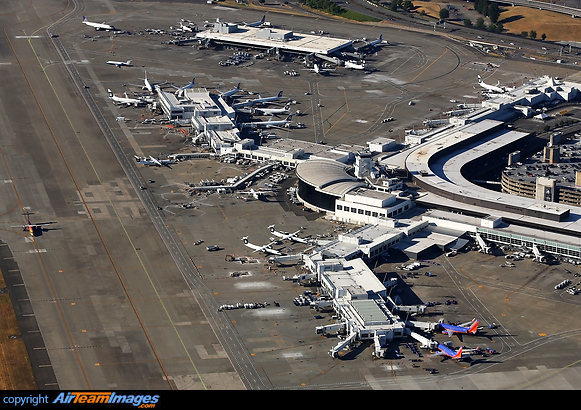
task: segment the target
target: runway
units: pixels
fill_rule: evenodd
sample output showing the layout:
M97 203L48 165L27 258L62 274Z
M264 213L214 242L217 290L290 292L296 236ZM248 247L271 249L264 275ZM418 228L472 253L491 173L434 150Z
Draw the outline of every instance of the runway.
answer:
M184 148L183 138L157 126L141 125L146 111L112 105L105 90L130 90L147 69L148 77L180 84L195 75L201 85L226 90L240 80L244 88L270 95L282 87L306 115L300 117L306 128L293 130L292 138L336 144L362 144L380 134L402 141L404 132L430 115L450 108L450 99L474 94L476 71L467 67L484 57L456 42L395 29L369 26L369 38L382 32L393 44L369 58L369 63L379 69L369 74L343 71L323 78L306 72L293 79L281 74L296 63L261 60L246 68L222 69L217 62L231 51L167 47L157 38L137 34L109 38L81 25L82 15L131 30L174 25L182 15L202 23L217 18L255 21L257 11L215 7L200 1L194 13L188 3L167 3L73 2L61 9L61 2L42 2L42 7L2 2L5 11L0 18L7 41L1 43L0 125L3 129L0 159L0 195L4 198L0 215L0 240L8 245L18 265L27 296L20 297L23 311L34 313L35 322L24 328L34 370L40 389L92 390L121 389L157 390L292 389L539 388L578 379L578 363L568 359L577 346L566 343L578 336L577 330L559 332L564 322L533 332L534 321L520 321L529 300L519 291L510 295L510 312L499 310L498 300L507 295L506 277L499 277L501 292L491 297L462 277L460 267L471 262L477 274L493 272L494 262L458 258L442 264L437 288L421 282L413 289L423 301L453 293L463 300L462 310L445 312L453 318L485 311L489 320L507 315L506 361L463 368L454 363L425 363L441 369L436 379L406 362L372 361L365 346L340 360L330 358L326 351L337 342L314 334L318 321L309 310L292 305L292 299L304 289L281 278L298 272L294 267L269 269L266 258L247 249L240 239L247 234L253 243L269 243L268 224L293 232L303 226L305 235L332 234L337 225L290 203L282 194L264 201L244 201L233 196L190 197L183 189L185 183L230 177L249 171L248 167L222 164L210 159L191 160L169 168L145 168L135 162L132 155L168 154ZM269 12L268 18L294 31L309 30L315 25L338 36L354 37L362 32L359 25L292 16ZM33 222L57 221L35 238L12 226L24 223L25 210ZM506 61L501 74L506 80L530 76L529 63ZM264 310L217 311L223 303L268 301ZM134 60L134 67L120 69L104 64L108 59ZM245 264L231 261L225 256L256 258ZM283 245L288 253L301 251L301 245ZM205 246L219 244L221 251L208 253ZM553 360L553 351L564 350L566 356ZM514 276L525 282L526 269ZM121 115L132 121L127 123L114 121ZM535 315L544 313L541 299ZM395 116L393 124L380 121ZM188 201L193 209L179 206Z

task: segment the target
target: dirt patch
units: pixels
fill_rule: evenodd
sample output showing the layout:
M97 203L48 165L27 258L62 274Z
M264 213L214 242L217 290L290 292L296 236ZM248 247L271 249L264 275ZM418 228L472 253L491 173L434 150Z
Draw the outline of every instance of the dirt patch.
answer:
M37 389L27 351L24 342L20 337L20 331L13 306L9 295L5 290L6 285L3 277L0 271L0 381L0 390L33 390Z
M568 15L519 6L513 7L501 7L501 13L499 21L503 23L505 32L512 34L519 35L524 31L529 32L533 30L537 32L537 39L540 39L542 34L546 34L546 40L551 41L581 41L581 20L572 18ZM452 5L461 12L458 15L459 21L450 21L451 23L463 25L463 18L469 18L474 23L481 15L467 7L466 3L456 2L436 2L414 1L415 11L417 14L423 12L427 15L436 19L439 18L439 14L440 8L448 5ZM470 6L474 5L470 2ZM454 17L453 13L450 17Z

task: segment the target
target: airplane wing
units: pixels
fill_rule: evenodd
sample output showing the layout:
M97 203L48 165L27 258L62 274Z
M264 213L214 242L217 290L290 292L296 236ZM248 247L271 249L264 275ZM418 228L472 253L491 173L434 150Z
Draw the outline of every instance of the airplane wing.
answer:
M476 323L476 319L475 318L470 321L465 323L460 324L459 326L464 327L470 327L475 321Z

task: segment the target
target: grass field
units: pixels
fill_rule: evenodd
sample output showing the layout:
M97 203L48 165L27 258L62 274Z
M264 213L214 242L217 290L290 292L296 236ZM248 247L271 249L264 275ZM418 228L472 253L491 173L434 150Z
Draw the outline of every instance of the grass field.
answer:
M29 359L24 342L21 338L10 338L10 336L20 335L20 331L12 304L8 293L2 293L0 296L0 390L30 390L37 389ZM2 275L0 273L0 289L6 286Z
M526 7L516 6L514 7L501 7L501 13L499 21L503 23L505 33L519 35L524 31L529 32L534 29L537 33L537 39L540 39L542 34L545 33L547 41L581 41L581 19L574 19L569 16L564 14L545 11ZM431 17L438 18L441 3L420 1L414 1L415 11L419 14L422 10ZM453 1L448 4L456 4ZM476 23L474 18L472 22Z

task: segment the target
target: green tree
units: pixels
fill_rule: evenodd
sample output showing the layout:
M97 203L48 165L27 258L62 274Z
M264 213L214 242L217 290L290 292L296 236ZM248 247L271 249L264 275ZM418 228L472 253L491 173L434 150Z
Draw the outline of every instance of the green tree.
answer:
M544 41L546 38L547 37L545 33L544 32L541 36L541 39Z
M496 24L498 21L499 16L500 18L500 11L497 3L493 3L488 6L487 13L487 15L490 19L492 23Z
M496 32L498 33L502 33L504 30L503 24L502 22L498 22L496 25Z
M536 39L537 35L536 31L534 30L530 30L529 35L530 38L532 39Z
M522 31L521 33L521 37L526 38L527 38L528 34L528 32L526 31Z
M471 20L467 18L466 20L465 18L463 22L465 27L472 27L472 22Z
M449 11L447 7L443 8L441 8L439 12L439 16L441 20L444 20L449 18Z
M480 17L478 17L475 23L475 27L478 29L480 29L484 28L484 18Z
M401 5L404 10L409 11L413 9L414 7L414 6L411 0L404 0Z

